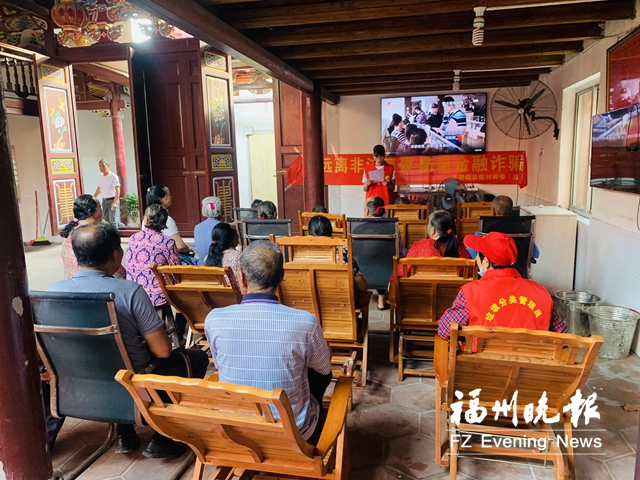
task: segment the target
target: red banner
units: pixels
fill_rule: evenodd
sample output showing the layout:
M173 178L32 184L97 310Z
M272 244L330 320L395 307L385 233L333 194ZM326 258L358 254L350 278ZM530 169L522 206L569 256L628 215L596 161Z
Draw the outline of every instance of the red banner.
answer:
M485 184L516 184L523 189L527 184L526 152L508 151L501 151L482 154L462 154L452 155L387 157L386 161L396 167L396 185L438 184L449 178L455 178L463 182L471 182ZM373 162L373 156L365 154L346 154L324 156L324 185L361 185L365 165ZM299 156L287 170L287 182L291 185L302 185L304 176L303 159Z

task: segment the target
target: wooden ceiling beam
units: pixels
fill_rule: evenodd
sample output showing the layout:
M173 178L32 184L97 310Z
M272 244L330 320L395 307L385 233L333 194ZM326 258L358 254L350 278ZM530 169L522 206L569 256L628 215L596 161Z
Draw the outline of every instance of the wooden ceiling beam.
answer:
M461 86L461 92L453 92L451 88L452 84L433 85L427 88L419 86L412 88L399 89L394 87L388 87L364 88L360 90L348 91L335 91L341 96L368 95L375 94L393 94L405 96L413 93L418 94L427 94L430 92L439 93L448 93L457 94L466 92L477 92L491 88L497 88L513 86L525 86L530 84L530 81L514 81L510 82L488 83L482 85L474 86Z
M471 43L471 31L464 35L443 34L380 40L362 41L348 41L337 43L276 48L271 51L284 60L361 55L368 55L391 54L399 52L416 52L437 51L466 48L475 49ZM566 25L561 28L550 26L510 29L485 31L483 47L574 41L601 37L603 30L599 23Z
M399 75L404 65L412 65L424 62L432 63L439 62L462 62L473 59L498 59L517 58L541 55L554 55L580 52L583 47L582 42L559 42L554 43L531 45L492 47L470 47L462 49L442 51L415 52L401 55L369 55L296 60L291 62L295 67L302 71L314 71L353 68L353 69L382 66L395 66Z
M468 70L511 70L521 68L531 68L538 67L553 68L563 64L564 55L540 55L536 56L526 57L482 59L472 58L461 61L423 62L399 67L395 66L376 66L364 68L351 68L311 71L306 73L317 81L326 81L339 78L369 77L373 75L393 76L400 78L405 74L412 74L417 73L430 74L434 72L450 72L453 77L453 69Z
M313 82L308 78L215 16L192 0L131 0L131 3L150 14L162 19L226 54L231 55L251 66L267 73L277 79L287 84L308 92L313 92Z
M289 46L343 42L347 40L343 32L348 31L348 41L362 41L391 38L395 38L463 32L470 32L474 15L473 11L431 16L421 16L400 20L395 18L343 23L339 24L324 24L308 26L253 30L246 32L253 40L265 47ZM611 20L635 18L635 0L610 0L595 2L524 9L491 11L485 13L485 32L497 29L518 28L601 22ZM403 23L402 28L398 28L399 21Z
M347 86L360 85L374 83L402 83L422 81L429 82L441 80L452 80L452 73L446 72L435 72L431 74L403 74L397 77L391 76L377 76L375 75L366 77L344 78L331 79L322 81L323 87L330 89L341 86ZM488 76L495 78L526 76L537 76L550 73L550 68L535 68L531 69L510 70L490 72L461 72L461 80L471 80Z
M473 12L473 7L482 6L489 8L512 7L537 5L541 6L556 3L558 0L451 0L447 1L403 0L397 0L390 2L383 0L351 0L347 2L327 2L289 5L277 7L271 6L258 7L226 12L222 10L217 14L222 20L237 29L269 28L300 25L313 25L317 24L369 20L384 18L396 18L446 14L462 12ZM584 3L584 0L564 0L568 3ZM403 27L396 25L397 30Z
M74 64L72 68L90 75L96 79L98 79L122 85L129 85L129 75L100 65L92 64Z
M452 74L448 79L440 79L433 81L428 79L403 83L391 82L393 83L376 83L346 86L336 86L330 89L331 91L342 94L346 92L359 91L364 91L368 89L380 89L385 88L400 91L418 89L429 89L447 87L451 89L453 82ZM462 89L475 88L481 88L487 85L504 85L516 83L529 83L534 80L538 79L538 75L524 75L516 77L493 77L488 75L484 78L478 78L466 80L461 80L460 84Z

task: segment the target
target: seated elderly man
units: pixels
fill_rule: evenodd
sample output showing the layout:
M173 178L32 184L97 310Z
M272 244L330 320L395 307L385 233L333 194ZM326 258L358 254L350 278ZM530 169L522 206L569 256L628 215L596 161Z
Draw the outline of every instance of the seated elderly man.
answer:
M560 333L566 333L568 329L555 310L551 296L543 286L533 281L522 278L516 269L511 267L517 261L517 250L514 240L508 235L497 232L493 232L484 237L469 235L464 238L464 245L478 251L477 261L484 273L481 279L468 283L461 288L452 305L439 320L438 335L444 339L450 339L451 323L455 322L462 326L472 325L479 326L494 326L540 330L548 330Z
M185 354L190 363L194 378L203 378L208 364L207 354L200 350L186 350L182 348L172 351L172 345L164 327L164 322L158 315L143 287L137 283L127 280L113 278L113 274L120 268L123 255L120 237L115 226L104 224L91 224L75 230L72 239L72 247L80 269L72 278L54 283L48 287L47 291L62 292L84 292L88 293L111 292L115 293L115 306L118 317L123 342L136 372L154 373L160 375L188 376ZM151 439L143 452L145 457L158 458L182 455L186 449L185 445L156 433ZM127 453L137 449L140 442L133 425L124 425L118 424L115 448L116 453Z
M254 241L242 252L238 280L244 298L241 304L215 309L208 314L205 324L205 331L215 364L219 368L219 381L239 385L250 386L266 390L284 389L287 393L297 425L303 438L311 442L317 442L324 422L324 412L322 408L322 397L331 380L331 353L315 315L279 304L275 292L284 275L283 256L278 246L265 241Z
M495 217L505 217L504 220L498 219L491 224L484 227L482 233L499 232L507 234L513 234L530 233L528 229L518 222L513 220L509 220L509 218L517 219L517 217L512 217L513 207L513 201L509 196L503 195L499 195L492 200L491 211L491 215ZM535 241L532 248L532 259L538 258L540 253ZM468 249L474 259L476 252L471 249Z

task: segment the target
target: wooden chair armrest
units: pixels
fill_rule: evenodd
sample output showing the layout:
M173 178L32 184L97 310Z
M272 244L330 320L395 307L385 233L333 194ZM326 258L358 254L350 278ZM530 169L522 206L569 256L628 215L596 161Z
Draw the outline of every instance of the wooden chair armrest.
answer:
M442 385L446 385L448 381L448 363L449 345L449 341L442 338L436 334L435 338L434 353L434 368L437 381Z
M316 449L321 458L325 456L330 447L334 444L344 425L345 418L350 401L353 379L352 377L340 376L337 380L330 402L326 420Z
M204 378L204 380L212 382L219 382L219 374L216 372L215 372Z

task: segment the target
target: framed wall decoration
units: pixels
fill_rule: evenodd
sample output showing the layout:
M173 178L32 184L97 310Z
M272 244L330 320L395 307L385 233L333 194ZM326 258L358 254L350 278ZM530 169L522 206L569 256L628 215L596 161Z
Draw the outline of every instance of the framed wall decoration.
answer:
M61 83L66 83L66 79L65 70L62 68L42 63L40 66L41 72L41 76L45 79Z
M620 108L628 107L640 102L640 26L628 35L615 44L607 50L607 75L608 109L612 110Z
M213 181L213 195L220 199L222 206L223 216L221 221L229 223L234 222L233 213L235 193L234 178L232 177L215 177L211 180Z
M75 164L73 158L50 158L51 166L51 170L52 174L71 174L75 173Z
M229 111L230 107L228 91L228 80L209 76L206 76L206 88L208 107L209 111L208 118L209 122L208 135L209 137L208 142L211 147L227 147L231 146L230 129L230 116Z
M216 154L214 153L210 155L211 169L214 170L233 170L233 158L232 154Z
M74 219L73 208L73 204L76 197L76 179L66 179L62 180L53 180L55 209L58 227L62 227Z
M227 62L226 57L208 52L204 52L205 67L211 68L227 72Z
M73 153L68 97L66 89L45 86L43 87L44 97L44 104L47 115L45 121L47 128L46 130L49 150L52 153Z

